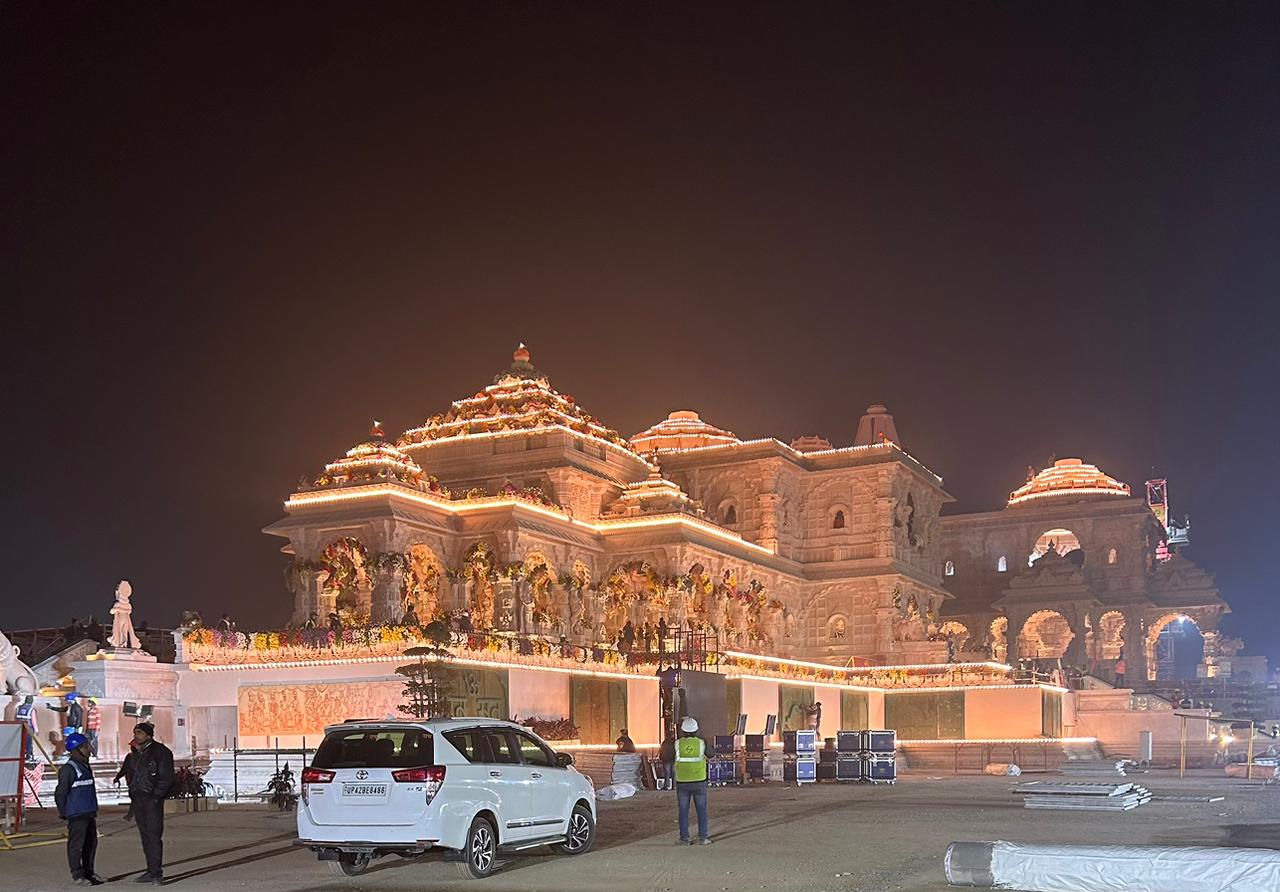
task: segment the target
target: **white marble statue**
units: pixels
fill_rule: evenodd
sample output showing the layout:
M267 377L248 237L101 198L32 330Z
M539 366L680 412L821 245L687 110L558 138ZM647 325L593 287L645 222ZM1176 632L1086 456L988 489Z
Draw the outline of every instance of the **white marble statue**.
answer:
M110 611L114 618L112 632L107 641L113 648L135 650L140 649L141 645L133 627L131 616L132 608L130 602L132 591L130 583L126 580L121 580L115 590L116 601Z
M32 670L26 664L19 660L20 649L9 641L4 634L0 631L0 669L3 673L4 690L6 694L22 696L39 694L40 686Z

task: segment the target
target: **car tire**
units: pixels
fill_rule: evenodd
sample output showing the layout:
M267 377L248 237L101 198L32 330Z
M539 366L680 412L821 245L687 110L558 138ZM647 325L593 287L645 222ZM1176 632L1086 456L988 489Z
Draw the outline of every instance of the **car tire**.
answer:
M560 854L569 855L580 855L590 850L594 841L594 822L590 810L585 806L577 805L571 814L565 843L551 845L552 850Z
M460 860L456 862L457 869L462 877L468 879L481 879L490 875L496 866L497 840L495 828L489 820L478 815L472 822L467 832Z
M346 877L358 876L366 871L372 858L367 854L342 854L338 860L327 861L330 871L336 875Z

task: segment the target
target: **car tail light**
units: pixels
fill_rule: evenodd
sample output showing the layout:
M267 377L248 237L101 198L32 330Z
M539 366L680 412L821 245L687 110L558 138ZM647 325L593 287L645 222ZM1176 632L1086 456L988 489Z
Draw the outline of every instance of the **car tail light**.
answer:
M304 785L309 784L326 784L332 782L336 774L334 771L319 769L311 767L307 767L303 769L301 780Z
M446 770L444 766L429 766L399 770L392 772L392 779L399 783L421 783L425 785L426 793L426 802L430 803L442 784L444 779Z

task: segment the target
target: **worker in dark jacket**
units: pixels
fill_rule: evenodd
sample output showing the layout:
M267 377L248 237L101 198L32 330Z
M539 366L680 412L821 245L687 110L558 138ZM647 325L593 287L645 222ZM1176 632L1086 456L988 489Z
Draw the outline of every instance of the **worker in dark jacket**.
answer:
M135 881L162 884L164 801L175 781L175 774L172 751L154 739L154 727L149 721L135 725L134 738L136 749L129 789L135 821L138 827L147 865L146 872Z
M82 734L73 732L65 740L70 759L59 768L57 785L54 796L59 817L67 821L67 854L72 880L75 885L99 885L105 882L93 869L97 843L96 817L98 808L93 772L89 762L91 753L90 743Z

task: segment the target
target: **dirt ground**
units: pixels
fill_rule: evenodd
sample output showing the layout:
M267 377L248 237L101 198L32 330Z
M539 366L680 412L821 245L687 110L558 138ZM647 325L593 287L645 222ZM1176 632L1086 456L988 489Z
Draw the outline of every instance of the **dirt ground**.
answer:
M1280 787L1228 778L1207 769L1180 781L1175 773L1155 772L1135 779L1158 795L1225 796L1224 802L1155 802L1123 814L1023 810L1008 778L905 776L894 786L817 784L800 788L775 785L714 789L711 793L712 846L677 848L674 794L642 792L630 800L601 803L597 843L589 854L571 859L540 849L507 859L492 878L477 883L458 879L454 866L432 855L412 861L387 857L358 879L335 878L311 853L293 848L294 818L259 806L226 806L215 812L170 816L166 830L166 884L194 891L251 888L263 892L454 889L635 892L718 892L761 889L818 892L889 890L936 892L946 889L941 860L949 841L994 840L1099 844L1219 845L1280 848ZM0 853L0 889L33 892L69 888L63 844ZM114 883L131 881L142 868L136 829L122 820L123 809L112 807L100 820L99 872ZM48 812L33 811L33 829L57 829Z

